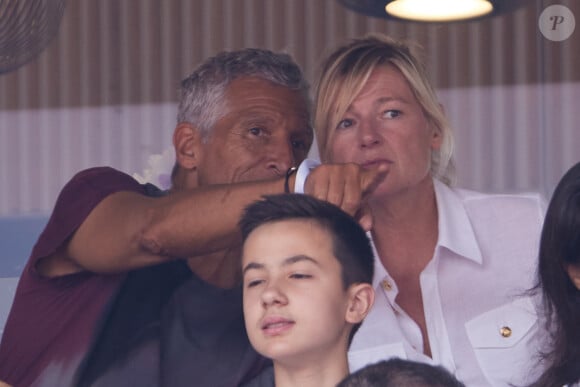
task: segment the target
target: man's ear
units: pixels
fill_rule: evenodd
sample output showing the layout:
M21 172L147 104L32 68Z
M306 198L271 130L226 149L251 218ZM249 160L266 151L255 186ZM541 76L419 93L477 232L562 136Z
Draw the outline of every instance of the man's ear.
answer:
M201 152L203 148L201 145L202 141L202 135L199 129L195 127L191 124L186 122L182 122L177 125L174 131L173 138L173 142L176 154L176 160L180 167L189 170L194 170L197 166L201 156Z
M375 294L372 285L368 283L357 283L350 286L348 290L349 298L349 304L346 313L345 319L347 323L356 324L362 322L370 310L374 302L374 298Z
M570 278L577 289L580 290L580 265L576 264L568 264L570 265L566 265L566 270Z

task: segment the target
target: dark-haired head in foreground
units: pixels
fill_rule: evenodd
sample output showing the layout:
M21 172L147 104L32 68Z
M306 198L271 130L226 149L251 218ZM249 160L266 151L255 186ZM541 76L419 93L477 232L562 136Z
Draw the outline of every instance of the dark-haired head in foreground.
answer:
M369 365L350 375L336 386L339 387L464 387L464 384L459 381L443 367L437 366L395 358Z
M542 231L539 256L539 283L537 288L541 290L547 315L548 330L554 332L552 348L546 355L549 367L534 386L554 386L571 385L580 381L580 189L580 163L576 163L561 179L554 192L547 211Z
M335 206L307 195L288 194L268 196L247 208L240 222L244 243L242 258L244 311L247 332L251 342L258 352L273 360L276 385L282 380L291 381L307 373L310 377L300 385L336 385L348 372L346 353L352 336L372 305L373 299L372 281L374 264L370 243L364 231L353 218Z

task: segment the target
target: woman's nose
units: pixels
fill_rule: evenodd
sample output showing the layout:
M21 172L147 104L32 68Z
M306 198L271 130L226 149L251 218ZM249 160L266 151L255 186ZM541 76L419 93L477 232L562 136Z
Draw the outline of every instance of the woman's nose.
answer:
M378 129L374 123L364 120L360 122L359 127L360 145L363 147L367 147L375 145L379 143L381 138L378 132Z

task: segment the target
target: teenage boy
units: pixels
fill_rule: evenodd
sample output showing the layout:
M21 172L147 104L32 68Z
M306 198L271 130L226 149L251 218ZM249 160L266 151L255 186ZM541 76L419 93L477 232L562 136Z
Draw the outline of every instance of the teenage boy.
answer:
M352 337L371 307L374 299L372 284L374 266L372 250L365 232L354 219L334 205L306 195L289 194L268 196L248 207L240 222L244 242L242 257L243 285L243 306L246 329L251 343L258 352L273 361L273 379L267 377L250 385L301 386L336 386L348 373L347 350Z

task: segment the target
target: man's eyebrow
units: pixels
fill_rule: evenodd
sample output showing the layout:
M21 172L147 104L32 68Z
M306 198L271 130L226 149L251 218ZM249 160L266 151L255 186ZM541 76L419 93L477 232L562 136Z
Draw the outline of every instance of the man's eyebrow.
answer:
M275 124L275 120L273 120L269 118L261 117L256 115L254 116L250 116L242 117L238 120L238 124L243 127L254 126L267 127L271 126Z

